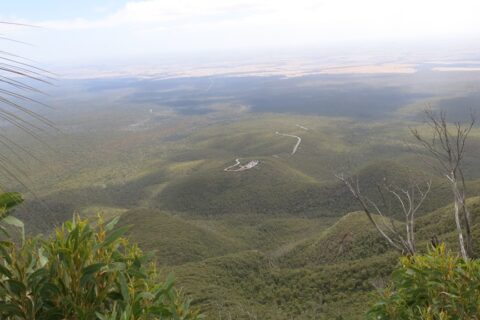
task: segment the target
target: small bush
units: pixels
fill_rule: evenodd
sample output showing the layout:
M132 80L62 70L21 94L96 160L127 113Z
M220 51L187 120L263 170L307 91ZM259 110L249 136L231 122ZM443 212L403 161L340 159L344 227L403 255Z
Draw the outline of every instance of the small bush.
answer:
M367 319L423 319L427 320L462 319L479 319L480 315L480 260L465 261L458 256L446 250L446 246L442 245L426 254L400 258L401 267L393 272L391 285L381 293L378 301L371 309L368 314Z
M93 229L87 220L75 218L56 230L49 239L31 238L19 246L8 240L0 242L0 319L33 319L120 320L167 319L183 320L200 319L199 314L189 309L189 303L174 289L172 276L163 283L158 281L154 263L136 246L130 244L123 236L126 228L114 229L115 221L105 224L100 220Z

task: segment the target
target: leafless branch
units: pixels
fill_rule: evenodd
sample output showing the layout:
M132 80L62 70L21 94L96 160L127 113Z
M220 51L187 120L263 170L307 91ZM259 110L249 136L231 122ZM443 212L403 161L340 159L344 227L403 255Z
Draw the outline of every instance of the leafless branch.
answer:
M465 179L462 168L462 160L464 159L467 140L471 131L476 123L476 116L471 112L469 122L464 124L457 122L450 124L447 121L446 113L442 111L436 113L428 108L425 112L427 123L430 129L430 138L424 136L416 129L411 129L411 133L417 141L431 156L434 161L430 165L435 168L435 163L439 165L441 173L447 180L451 186L454 199L454 216L458 235L460 250L464 259L473 258L473 249L471 231L471 218L470 213L466 205L466 186Z
M383 185L376 185L385 208L388 208L386 213L372 200L361 193L358 177L347 177L342 173L335 175L348 189L355 199L360 205L371 223L384 239L393 247L404 254L414 254L416 250L415 241L415 214L421 206L429 193L431 188L431 181L426 182L424 188L411 179L409 188L401 188L393 184L387 184L385 178ZM391 207L386 206L386 200L382 189L389 193L398 202L404 217L405 232L401 232L395 225L393 217L399 215L391 211ZM372 213L374 212L381 218L377 221Z

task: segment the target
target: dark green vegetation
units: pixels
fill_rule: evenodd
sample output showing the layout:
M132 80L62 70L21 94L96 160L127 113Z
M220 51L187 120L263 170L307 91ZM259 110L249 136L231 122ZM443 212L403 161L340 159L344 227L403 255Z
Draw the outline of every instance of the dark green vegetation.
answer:
M52 149L33 142L16 130L7 127L7 132L37 155L43 162L24 157L28 183L37 195L26 192L26 202L15 214L26 222L27 232L47 234L75 213L88 217L102 214L108 219L119 216L121 226L133 225L127 235L143 249L155 252L161 276L174 272L178 283L210 319L361 319L374 299L374 287L383 287L397 263L398 254L391 251L373 229L343 185L334 178L334 173L341 171L358 174L364 194L377 200L376 184L387 178L403 186L411 176L433 182L432 190L419 215L418 226L419 250L426 249L433 234L446 241L451 249L457 249L450 205L453 199L444 178L431 168L411 137L409 127L425 128L418 120L427 101L434 107L447 106L452 117L462 117L464 113L450 105L465 95L474 104L476 96L464 91L477 81L475 74L453 74L444 78L429 70L411 75L366 75L309 76L285 79L276 77L223 77L168 79L108 79L89 81L69 81L55 93L52 104L61 107L57 113L48 114L64 133L45 137ZM480 183L480 131L473 129L465 163L472 214L478 215ZM225 172L224 168L234 164L237 157L243 161L260 160L258 167L240 172ZM292 138L276 135L276 131L301 137L302 141L295 155L290 154L296 141ZM12 189L23 191L22 187L12 182Z
M100 221L95 228L91 229L88 221L75 218L56 230L49 239L29 238L17 244L4 237L0 245L0 315L2 319L10 320L59 319L75 319L82 320L95 319L106 320L129 319L201 319L197 312L190 310L189 303L173 287L173 280L170 276L164 284L157 275L154 263L136 246L131 244L122 236L127 228L113 229L117 219L107 224ZM12 224L12 217L3 209L0 223Z
M400 261L401 267L392 274L392 284L385 290L369 312L369 319L477 319L480 312L478 302L479 298L480 272L480 261L476 260L463 261L458 255L446 251L443 245L424 255L419 255L411 257L402 257Z
M289 319L293 318L306 319L334 319L340 315L345 319L363 319L368 306L376 300L375 293L377 288L383 288L388 282L391 273L398 264L398 254L390 249L370 224L363 213L355 212L347 215L328 228L318 232L296 233L297 237L305 237L273 250L238 250L227 255L174 266L164 263L161 269L165 275L173 269L185 291L194 298L193 304L199 304L209 317L218 318L251 319L254 315L262 319ZM423 231L418 233L420 252L426 252L432 235L437 235L441 241L446 241L451 250L457 250L457 242L450 205L423 216L418 220L418 229ZM477 251L480 244L480 227L478 218L480 214L480 198L469 199L469 205L475 218L474 231ZM152 246L159 239L178 233L179 229L173 229L153 239L145 245ZM241 229L243 234L247 234L261 225L260 221L249 230ZM236 228L232 226L231 231L224 232L234 238ZM136 240L140 232L132 229L132 238ZM293 228L295 224L292 219L289 224ZM218 224L225 226L225 219ZM303 230L312 230L305 226ZM139 230L146 229L140 225ZM163 258L169 259L166 253ZM244 227L238 223L238 228ZM277 225L277 232L281 228Z

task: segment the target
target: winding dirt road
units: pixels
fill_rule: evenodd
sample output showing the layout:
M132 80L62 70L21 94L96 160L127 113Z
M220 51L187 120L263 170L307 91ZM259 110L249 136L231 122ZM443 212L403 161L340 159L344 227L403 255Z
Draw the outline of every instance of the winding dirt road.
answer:
M296 127L300 128L306 131L307 131L310 129L306 127L299 124L296 124Z
M302 140L299 136L297 136L289 134L279 133L278 131L274 133L278 135L292 137L297 139L297 142L293 148L291 155L294 155L296 153L299 146Z
M251 169L255 167L259 164L259 160L252 160L247 163L243 165L241 164L240 159L241 158L237 158L236 160L235 158L235 164L232 165L225 168L224 167L224 171L229 172L234 172L243 171ZM298 139L292 150L291 155L293 155L297 152L298 148L300 145L302 140L301 137L294 135L277 132L274 133L278 135L285 136L294 138ZM300 125L296 125L299 127L303 129L303 130L307 130L309 129L305 127Z

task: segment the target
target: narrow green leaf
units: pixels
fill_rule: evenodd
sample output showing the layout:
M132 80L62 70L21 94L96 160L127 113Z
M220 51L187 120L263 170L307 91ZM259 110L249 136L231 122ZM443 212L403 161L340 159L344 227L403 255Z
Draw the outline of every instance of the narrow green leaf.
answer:
M122 296L126 304L129 304L130 302L130 297L129 293L128 286L125 276L123 273L120 273L118 279L119 277L119 282Z
M116 241L117 240L123 235L124 235L129 228L131 227L129 226L124 226L124 227L117 229L111 232L103 242L97 245L95 249L99 249L109 245Z
M100 271L100 269L104 267L106 264L102 262L103 263L99 263L93 264L83 268L82 271L82 276L90 275L91 274Z
M25 285L21 282L17 280L11 279L10 279L6 281L6 283L12 293L18 296L22 295L26 290L26 289Z
M118 217L113 218L110 222L106 224L105 229L106 231L110 231L113 230L113 229L118 222L120 218L120 216L116 216Z
M23 316L23 314L20 308L17 306L13 304L0 302L0 314L4 314L10 316L17 316L22 318Z
M175 279L174 275L173 273L169 273L165 282L165 283L164 287L168 290L173 287L173 286Z
M11 272L4 266L0 264L0 273L8 277L9 279L12 275Z
M45 254L45 250L42 248L41 247L38 251L39 262L41 267L45 266L48 262L48 259Z
M1 194L0 195L0 207L2 207L6 209L9 209L23 202L23 199L21 194L17 192L9 192Z
M15 226L21 230L22 240L23 242L25 239L25 234L24 223L20 220L12 216L7 216L1 221L9 225Z

